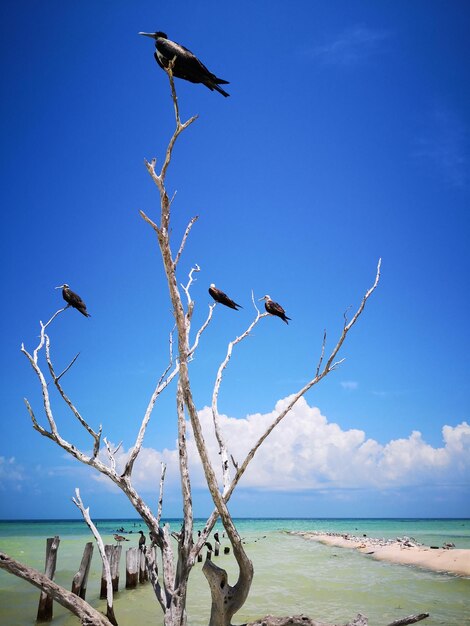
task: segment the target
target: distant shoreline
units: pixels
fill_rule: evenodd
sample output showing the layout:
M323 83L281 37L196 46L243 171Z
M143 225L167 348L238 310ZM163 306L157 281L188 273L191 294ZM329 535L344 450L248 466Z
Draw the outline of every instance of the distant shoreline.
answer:
M309 531L290 531L290 534L300 536L308 540L316 541L332 547L337 547L353 549L375 559L403 565L409 565L460 576L470 577L470 549L461 549L424 546L407 537L394 540L376 539L364 536L360 537L353 535L329 532Z

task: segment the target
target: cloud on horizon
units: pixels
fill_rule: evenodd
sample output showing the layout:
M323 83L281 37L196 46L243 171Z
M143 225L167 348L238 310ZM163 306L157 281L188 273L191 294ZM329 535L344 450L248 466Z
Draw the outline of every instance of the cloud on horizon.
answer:
M454 427L446 425L442 428L443 446L435 448L426 442L419 431L414 431L406 438L394 439L383 445L367 436L364 431L357 429L343 430L338 424L328 421L318 408L309 406L302 398L262 445L240 483L240 487L273 491L298 492L315 490L362 489L375 489L379 490L424 485L468 484L470 480L470 425L464 422ZM264 414L252 414L242 419L220 415L221 426L229 451L238 463L242 462L249 450L265 431L268 426L289 401L290 397L277 402L274 411ZM149 448L143 448L134 469L134 484L142 491L158 491L161 461L167 463L167 476L166 487L179 484L177 447L160 451ZM220 456L213 432L211 408L206 407L198 412L213 465L219 473ZM191 428L188 423L188 454L191 461L191 483L194 488L204 488L205 482ZM127 457L127 451L120 450L117 456L118 467L122 467ZM97 480L104 481L104 477L96 476Z

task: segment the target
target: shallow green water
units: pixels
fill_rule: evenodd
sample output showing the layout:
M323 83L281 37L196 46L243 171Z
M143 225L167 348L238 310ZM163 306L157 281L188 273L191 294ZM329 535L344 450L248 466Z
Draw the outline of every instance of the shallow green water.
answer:
M429 572L421 569L375 561L353 550L333 548L287 534L286 530L323 530L361 534L377 537L411 536L428 545L441 545L445 541L452 541L458 548L470 548L470 520L237 520L237 526L256 569L251 593L247 603L236 617L237 624L269 613L284 614L301 612L326 621L343 623L359 612L368 616L370 625L383 625L404 615L427 611L432 615L423 625L470 626L470 579ZM0 522L0 549L24 562L43 571L46 538L57 534L61 537L55 581L69 589L79 565L85 542L93 539L83 521L43 522ZM35 623L39 592L29 584L0 571L0 625L5 626L20 626ZM121 558L121 590L115 598L115 610L120 626L161 625L161 615L149 583L131 591L125 591L125 559ZM190 626L207 625L211 597L199 563L191 575L188 611ZM137 546L140 524L131 520L98 521L98 526L106 543L113 543L112 533L122 527L133 532L126 535L130 540L124 547ZM98 599L101 570L100 556L95 548L86 599L101 610L105 604ZM59 606L54 606L54 625L71 626L79 621ZM229 571L231 584L235 583L236 569L231 556L221 555L216 562ZM171 522L171 530L179 530L178 520Z

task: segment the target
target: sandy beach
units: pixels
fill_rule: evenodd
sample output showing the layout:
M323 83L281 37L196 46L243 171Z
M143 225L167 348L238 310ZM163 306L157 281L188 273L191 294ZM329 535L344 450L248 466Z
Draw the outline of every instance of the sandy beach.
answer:
M435 571L448 573L460 576L470 576L470 549L456 549L452 547L439 548L422 545L410 538L406 537L391 540L362 537L346 534L303 531L293 532L307 539L317 541L330 546L353 549L373 558L399 564L416 566Z

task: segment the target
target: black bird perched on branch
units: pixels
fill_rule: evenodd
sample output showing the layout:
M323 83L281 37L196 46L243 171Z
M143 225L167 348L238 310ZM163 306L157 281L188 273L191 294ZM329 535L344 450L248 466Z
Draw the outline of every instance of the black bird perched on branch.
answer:
M267 312L271 314L280 317L287 325L289 320L292 318L287 317L284 310L281 305L273 301L269 295L265 295L264 297L260 298L260 300L265 300L265 308Z
M223 292L215 287L215 284L212 283L209 288L209 293L215 301L226 306L235 310L237 310L242 307L231 299Z
M139 549L142 550L143 550L146 542L146 538L142 530L139 530L140 535L141 535L139 539Z
M62 294L65 301L67 302L68 306L75 308L86 317L90 317L91 316L87 311L86 305L80 297L80 296L71 290L68 284L64 284L55 288L56 289L62 289Z
M219 86L221 84L228 84L228 81L218 78L215 74L211 73L205 65L189 50L183 46L170 40L164 32L159 31L154 33L149 33L139 32L140 35L147 36L155 40L155 50L154 57L159 66L164 69L168 68L170 61L175 59L172 71L174 76L188 81L194 83L201 83L211 90L216 90L225 97L230 95Z

